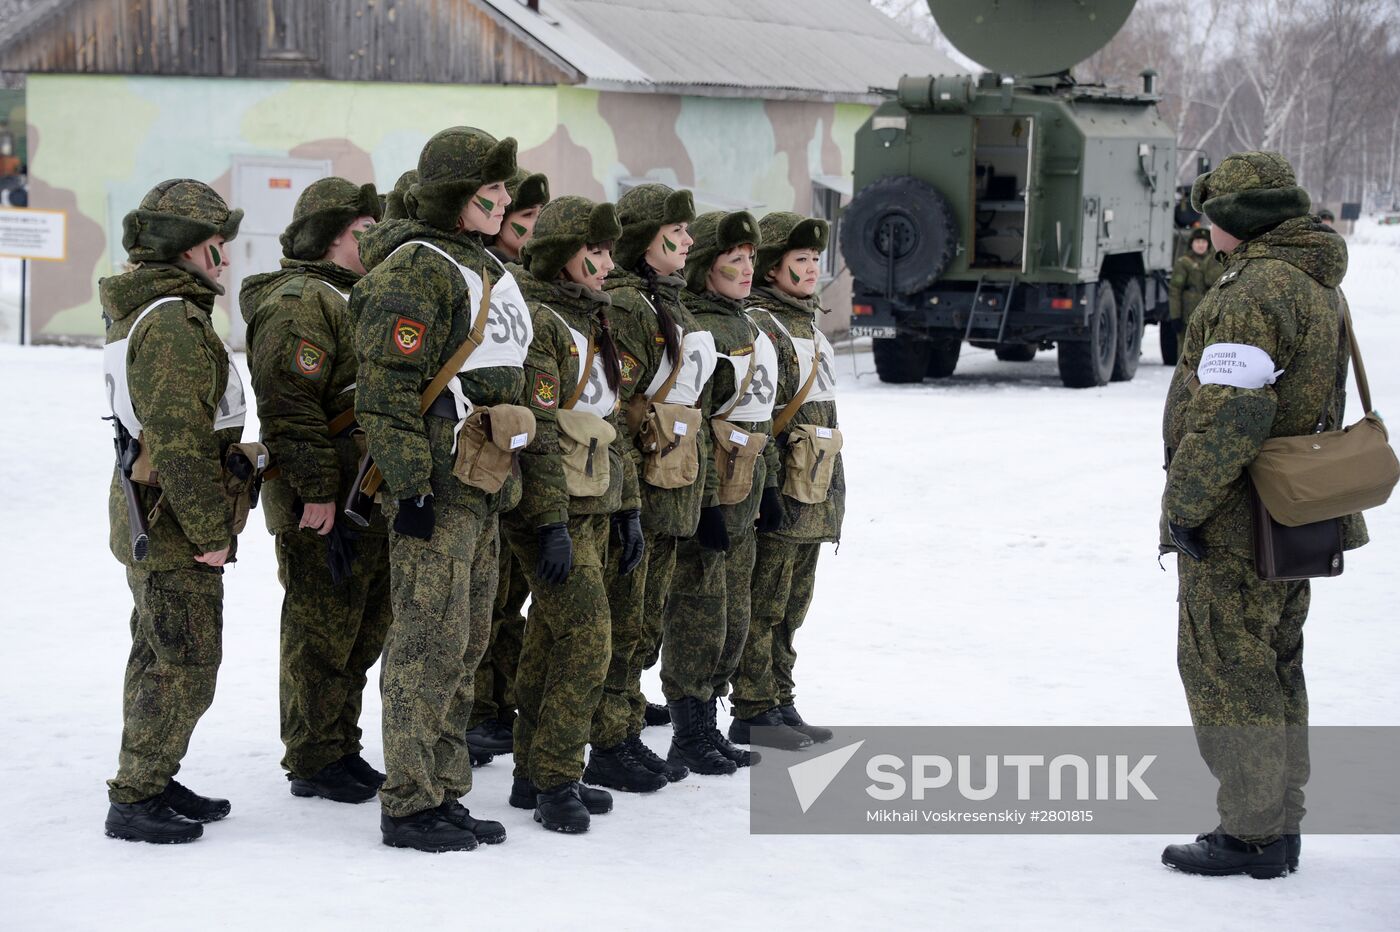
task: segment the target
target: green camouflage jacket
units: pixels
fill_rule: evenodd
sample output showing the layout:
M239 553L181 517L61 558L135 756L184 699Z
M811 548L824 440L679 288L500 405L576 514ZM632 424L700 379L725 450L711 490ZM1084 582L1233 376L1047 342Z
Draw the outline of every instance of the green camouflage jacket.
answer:
M770 336L778 352L780 373L777 390L776 417L787 403L796 396L802 384L800 366L795 347L789 338L813 340L817 331L816 318L823 311L816 297L803 301L766 286L755 286L747 305L751 319ZM843 457L838 452L827 500L819 504L805 504L785 495L784 504L787 520L776 536L800 542L839 541L845 509L846 484ZM839 428L835 400L806 400L791 421L792 425L803 424ZM809 397L824 389L834 391L834 373L819 370Z
M568 328L596 341L610 302L606 294L589 291L580 286L539 283L531 277L529 288L524 282L529 273L522 270L516 273L530 302L535 333L525 364L526 384L529 390L529 405L536 417L537 431L533 443L522 453L523 495L515 514L528 528L563 521L572 516L609 513L641 506L635 463L627 453L629 445L619 404L606 419L618 433L609 451L610 485L605 495L585 498L570 497L566 489L560 450L556 411L572 397L581 377L579 350Z
M1246 470L1267 438L1309 434L1324 414L1328 430L1343 424L1346 376L1350 353L1343 345L1339 355L1339 311L1345 299L1337 287L1346 272L1347 257L1344 239L1307 216L1295 218L1240 246L1227 257L1225 271L1200 304L1186 328L1183 350L1166 399L1163 433L1169 463L1163 506L1161 549L1174 550L1165 528L1169 520L1186 527L1201 527L1207 549L1220 547L1246 557L1253 554ZM1275 382L1254 388L1227 384L1225 377L1207 372L1193 395L1190 385L1207 350L1219 344L1245 345L1237 355L1263 351L1278 374ZM1349 550L1367 542L1364 523L1358 514L1345 521L1345 545Z
M261 438L282 475L265 483L261 500L269 530L274 533L295 529L298 523L292 507L296 498L305 503L343 502L357 471L361 447L348 432L337 438L328 436L327 422L353 406L357 364L347 308L350 290L360 276L331 262L283 259L281 270L245 278L239 298L240 310L247 324L248 357L261 428ZM376 509L368 533L384 533L383 521Z
M1171 319L1188 321L1206 293L1225 270L1212 252L1199 257L1189 252L1178 257L1174 264L1169 284L1169 310Z
M658 371L665 352L657 317L650 304L645 282L633 272L616 268L605 281L605 288L612 302L610 317L623 368L621 397L624 412L633 395L644 392ZM690 538L697 530L701 507L718 504L717 485L718 477L707 432L702 432L700 440L701 476L692 486L675 489L661 489L639 480L642 522L648 532ZM657 282L658 295L685 334L702 329L680 299L685 280L678 275L660 277ZM641 456L635 445L636 437L631 434L627 447L637 473L641 476ZM711 384L706 382L699 404L702 410L710 409Z
M360 254L368 272L354 287L349 305L359 366L355 403L357 419L367 436L370 452L384 476L386 498L400 499L433 493L438 508L438 530L444 530L444 505L461 505L480 517L514 508L520 496L519 479L511 477L499 492L487 495L452 476L455 422L441 417L420 415L420 398L433 378L468 336L476 313L467 284L457 267L433 249L423 246L398 247L414 239L432 244L478 274L486 270L495 282L504 276L500 267L473 234L451 234L413 220L392 220L375 225L360 238ZM524 403L524 369L495 365L457 374L464 394L476 406ZM450 549L455 541L451 532L442 541L435 531L433 545ZM447 529L470 533L469 526Z
M735 369L723 357L753 354L754 339L759 330L744 311L745 302L729 299L710 291L701 294L687 293L688 305L700 326L712 334L720 357L711 384L711 404L706 410L707 419L720 415L738 390ZM771 419L760 422L729 421L745 431L769 435L769 439L755 467L753 491L745 501L727 509L736 525L746 525L751 533L764 487L777 487L779 483L780 463L777 445L771 438L772 423ZM750 380L748 394L764 389ZM707 429L713 446L713 426L707 421Z
M142 424L142 439L162 484L160 489L137 486L138 495L148 515L160 498L160 510L150 523L148 557L137 565L131 555L127 507L115 468L109 494L110 544L113 554L124 564L154 571L194 567L194 556L234 545L232 500L224 492L222 463L230 445L240 440L241 428L214 429L216 409L227 388L231 361L209 318L216 294L205 282L176 266L150 263L135 270L101 280L99 288L104 313L109 320L105 341L110 344L130 336L126 354L127 380L133 407ZM154 308L131 333L140 311L157 299L174 296L183 299Z

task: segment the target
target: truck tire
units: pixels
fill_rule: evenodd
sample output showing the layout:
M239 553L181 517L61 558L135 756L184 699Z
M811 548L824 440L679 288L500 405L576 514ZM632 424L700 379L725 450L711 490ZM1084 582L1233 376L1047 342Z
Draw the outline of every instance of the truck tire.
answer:
M1105 385L1111 378L1117 353L1118 314L1116 300L1111 287L1101 282L1095 289L1094 311L1089 320L1088 339L1071 341L1061 340L1058 344L1058 366L1062 382L1068 388L1085 388Z
M926 340L910 337L895 338L876 338L872 340L872 350L878 376L882 382L896 384L917 383L923 380L928 363L930 345Z
M1030 362L1035 358L1038 348L1037 344L1031 343L1023 344L1003 344L995 348L995 355L998 360L1010 362Z
M937 280L954 256L959 240L953 211L947 199L931 185L909 175L880 178L860 190L842 213L840 228L840 248L846 263L855 278L869 288L883 290L891 284L895 294L911 294L926 288ZM894 265L892 283L888 266L892 257Z
M1173 320L1168 318L1161 321L1159 325L1161 353L1164 366L1165 365L1174 367L1177 363L1179 355L1179 343L1177 331Z
M1111 377L1112 381L1130 381L1135 376L1140 359L1145 326L1145 305L1141 281L1136 277L1111 281L1118 308L1118 347Z
M955 370L960 354L962 339L958 336L936 337L931 340L926 373L928 377L937 379L946 378L952 375Z

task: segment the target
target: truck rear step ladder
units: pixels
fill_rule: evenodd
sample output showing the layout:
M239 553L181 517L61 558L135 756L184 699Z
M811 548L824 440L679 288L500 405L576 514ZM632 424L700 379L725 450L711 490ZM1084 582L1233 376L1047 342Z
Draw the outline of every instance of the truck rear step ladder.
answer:
M1005 282L991 281L984 275L979 278L969 312L964 337L964 341L986 341L990 339L990 327L982 328L983 332L975 335L974 330L978 328L979 303L984 292L988 294L988 300L999 299L999 307L986 313L1000 314L996 324L995 342L1000 345L1003 341L1017 282L1015 275Z

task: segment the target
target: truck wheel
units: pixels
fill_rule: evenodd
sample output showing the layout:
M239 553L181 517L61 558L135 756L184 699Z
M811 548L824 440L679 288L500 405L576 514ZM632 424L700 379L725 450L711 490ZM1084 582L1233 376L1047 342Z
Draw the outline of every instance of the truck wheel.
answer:
M955 369L959 358L962 341L958 336L942 337L931 340L926 373L928 377L937 379L946 378L952 375Z
M901 338L876 338L871 342L877 373L881 381L894 384L917 383L923 380L930 353L930 344L923 339L905 337Z
M1117 353L1118 314L1115 296L1107 283L1100 283L1095 289L1094 311L1089 320L1088 339L1071 341L1061 340L1058 344L1058 366L1062 382L1066 387L1079 388L1102 386L1111 378Z
M1010 362L1030 362L1035 358L1038 347L1033 342L1023 344L1003 344L995 348L995 355L998 360Z
M1112 381L1129 381L1135 376L1139 362L1145 326L1145 306L1141 283L1137 277L1112 281L1112 285L1119 312L1117 353L1111 377Z
M891 284L896 294L909 294L922 290L937 280L952 259L958 244L958 234L953 212L948 200L934 187L914 177L894 176L879 179L858 191L850 204L843 210L840 227L840 248L846 263L855 278L870 288L882 290ZM893 268L892 282L889 266L892 261Z
M1178 336L1173 321L1168 318L1161 321L1159 325L1161 353L1164 365L1175 366L1178 360L1179 352Z

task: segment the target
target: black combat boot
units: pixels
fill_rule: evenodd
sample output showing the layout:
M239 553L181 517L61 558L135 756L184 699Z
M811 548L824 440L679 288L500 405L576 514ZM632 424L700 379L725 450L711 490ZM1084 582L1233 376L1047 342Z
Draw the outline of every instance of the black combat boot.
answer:
M814 743L823 743L831 740L834 734L831 729L806 723L798 712L793 704L779 705L778 710L784 724L795 730L805 734L812 739Z
M720 753L709 740L705 704L696 698L688 696L669 703L674 732L667 759L671 763L682 763L694 772L709 775L731 775L737 771L736 763Z
M232 811L229 800L201 796L172 779L161 795L162 802L177 814L199 823L208 823L218 821L226 817Z
M136 803L111 803L105 822L105 834L109 837L125 840L162 844L186 843L201 838L204 827L198 822L177 813L165 802L162 794Z
M381 830L383 844L387 846L413 849L430 853L441 853L451 851L472 851L478 846L478 839L472 831L447 819L439 808L435 807L398 818L381 812Z
M480 843L490 845L503 843L506 839L506 832L501 823L491 820L473 818L468 809L455 799L445 799L438 809L442 817L453 824L465 829L473 834Z
M288 773L291 794L298 797L319 797L338 802L358 804L367 801L377 795L377 788L363 784L353 776L342 760L327 765L310 777L302 778Z
M669 708L663 704L647 702L644 714L644 726L649 727L671 724L671 716Z
M563 833L585 833L590 827L590 814L582 802L578 782L570 781L548 791L543 791L538 794L534 816L534 820L550 830Z
M385 774L377 770L371 765L357 752L346 756L339 761L354 778L361 783L377 790L384 784L387 778Z
M1281 835L1285 843L1286 861L1289 873L1296 872L1299 866L1301 847L1301 835L1296 833ZM1201 833L1196 838L1197 843L1206 841L1212 833ZM1223 828L1217 826L1216 833L1223 833Z
M479 754L492 756L513 753L513 729L496 719L487 719L466 732L466 741L471 750Z
M735 743L772 747L783 750L801 750L811 747L814 742L810 736L792 728L784 722L779 710L775 707L749 719L734 717L728 730L728 738ZM757 734L752 729L762 729Z
M1287 871L1287 844L1282 837L1267 845L1250 844L1218 830L1193 843L1167 846L1162 855L1162 863L1185 873L1215 876L1246 874L1257 879L1270 879L1283 876Z
M610 748L593 747L590 751L589 761L583 775L584 782L612 788L624 792L647 793L664 788L669 782L663 774L654 772L637 759L626 740Z
M649 748L642 740L639 734L627 738L625 742L631 751L635 759L648 769L663 776L671 783L679 782L689 775L689 770L684 764L672 762L663 759Z
M761 761L761 755L757 752L742 749L730 742L717 728L717 699L712 697L706 707L706 730L710 742L720 754L732 761L740 768L748 767Z
M610 812L613 807L613 798L607 791L579 784L579 796L590 815L601 815ZM509 802L511 806L519 809L532 810L537 806L538 789L530 780L516 777L513 781Z

